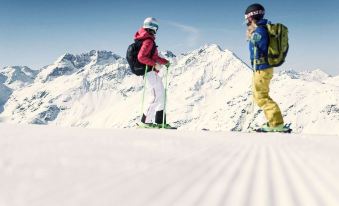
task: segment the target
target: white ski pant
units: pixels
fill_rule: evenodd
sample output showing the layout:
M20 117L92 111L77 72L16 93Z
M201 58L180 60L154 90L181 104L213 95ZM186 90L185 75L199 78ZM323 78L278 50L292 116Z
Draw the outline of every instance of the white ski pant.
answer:
M155 116L157 111L165 110L164 109L164 88L163 84L162 79L155 71L151 71L146 74L146 80L147 84L146 88L147 88L149 94L148 97L149 106L144 112L146 119L145 123L151 123L155 122Z

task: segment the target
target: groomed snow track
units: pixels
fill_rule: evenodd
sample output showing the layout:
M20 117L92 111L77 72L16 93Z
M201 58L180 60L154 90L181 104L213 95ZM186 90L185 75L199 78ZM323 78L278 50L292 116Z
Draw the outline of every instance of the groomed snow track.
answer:
M339 137L335 136L243 133L170 131L137 129L133 130L62 128L46 126L20 126L0 124L0 206L156 206L197 206L201 205L214 206L335 206L339 205Z

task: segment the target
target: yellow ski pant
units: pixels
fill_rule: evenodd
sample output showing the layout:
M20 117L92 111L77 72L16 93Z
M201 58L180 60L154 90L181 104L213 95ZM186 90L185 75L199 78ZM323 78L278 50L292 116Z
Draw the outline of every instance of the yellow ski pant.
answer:
M273 77L273 68L267 68L269 69L255 71L253 77L253 86L252 84L253 97L256 104L263 110L270 127L275 127L279 125L284 123L282 115L279 107L276 102L275 103L269 95L269 86L270 82Z

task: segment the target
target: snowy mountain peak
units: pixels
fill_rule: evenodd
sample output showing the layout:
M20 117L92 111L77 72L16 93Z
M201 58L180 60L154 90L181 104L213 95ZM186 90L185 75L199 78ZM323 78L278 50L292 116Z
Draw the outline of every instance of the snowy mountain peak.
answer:
M175 58L176 56L173 52L166 50L161 52L160 51L160 55L164 57L165 58Z
M299 79L300 73L292 69L288 69L290 70L284 70L279 72L279 75L282 76L286 76L292 79Z
M94 55L92 57L92 61L93 61L97 64L110 64L114 63L118 60L122 60L122 59L119 55L112 53L114 52L108 51L103 51L105 50L97 51L93 50L90 52L94 52Z
M124 63L124 59L110 51L102 51L92 50L92 51L78 55L74 55L69 53L67 53L58 58L54 63L44 68L38 75L37 80L43 83L49 81L53 80L61 76L70 75L76 72L85 67L91 67L101 65L105 65L112 64L118 62Z
M10 67L5 67L0 70L0 82L5 84L9 87L13 89L17 89L32 83L36 77L38 73L38 71L30 69L29 67L25 66L8 66Z
M222 70L225 70L227 67L229 73L231 69L229 67L236 69L234 71L238 69L242 69L246 68L246 70L249 69L245 63L241 60L232 52L228 50L222 50L219 45L215 44L206 44L206 45L200 48L189 53L187 53L183 55L184 57L180 59L181 63L184 60L186 65L190 65L193 66L192 63L195 62L200 65L205 64L205 69L214 68Z
M43 68L41 72L37 75L36 81L43 83L54 80L56 78L65 75L69 75L73 73L77 70L77 66L79 69L79 64L77 65L76 64L76 57L73 55L68 53L60 57L52 64ZM80 64L86 64L86 62L81 62Z
M306 71L298 72L294 70L290 69L292 70L287 70L279 72L279 75L283 76L287 76L292 79L300 79L306 81L312 81L321 82L331 77L330 75L319 69L314 70L310 71Z
M190 52L180 54L183 56L196 55L209 54L223 52L219 45L215 44L205 44L205 45L201 47L198 49L196 49Z
M110 51L104 51L91 50L90 52L81 54L79 55L75 55L68 53L65 54L58 58L56 62L53 64L71 63L76 68L84 67L86 65L92 62L93 63L112 63L117 60L122 58Z
M305 80L318 81L320 82L332 76L330 76L330 75L319 69L315 69L317 70L307 71L301 72L301 74Z
M196 56L200 58L200 57L204 56L210 60L212 58L216 59L223 58L223 62L226 59L231 60L235 60L239 61L244 64L245 64L242 60L235 55L232 51L225 49L224 51L219 45L215 44L207 44L202 47L189 53L183 55L186 56Z
M66 53L64 54L57 59L54 63L55 64L57 64L61 62L65 62L69 61L70 62L75 61L76 57L72 54L68 53Z
M202 47L203 50L218 51L222 51L221 47L219 45L215 44L207 44Z
M7 66L9 67L5 67L0 70L0 73L5 75L6 74L24 73L27 76L34 77L38 72L38 71L30 69L29 67L25 66Z

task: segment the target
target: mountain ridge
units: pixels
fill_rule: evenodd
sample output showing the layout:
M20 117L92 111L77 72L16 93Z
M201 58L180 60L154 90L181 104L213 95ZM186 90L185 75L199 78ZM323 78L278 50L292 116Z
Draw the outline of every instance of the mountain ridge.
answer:
M60 57L53 63L40 70L33 82L20 90L13 90L4 107L4 111L0 116L7 121L18 123L51 124L66 126L97 127L111 127L120 128L133 127L140 117L140 104L143 87L142 78L132 75L126 60L113 52L93 50L87 53L76 55L66 53ZM257 108L251 111L252 102L250 85L252 71L246 64L231 51L221 49L217 44L210 44L182 55L175 56L172 52L163 52L164 55L169 54L172 65L169 71L169 90L168 115L169 121L181 129L196 130L207 128L211 130L240 131L248 131L250 127L257 126L265 121L262 112ZM335 82L335 78L319 70L311 72L298 72L290 70L276 73L272 81L272 96L280 105L287 122L292 122L293 129L299 133L310 133L339 134L339 128L334 127L334 131L326 131L326 126L339 124L338 100L339 92ZM164 75L165 68L159 74Z

